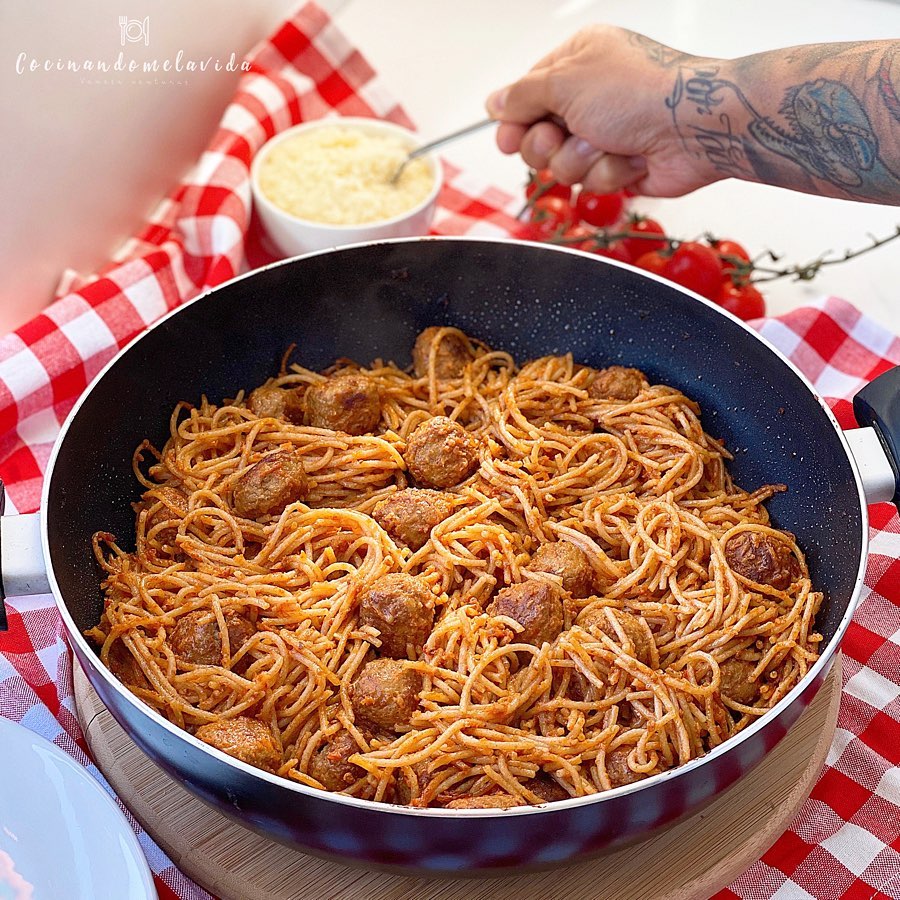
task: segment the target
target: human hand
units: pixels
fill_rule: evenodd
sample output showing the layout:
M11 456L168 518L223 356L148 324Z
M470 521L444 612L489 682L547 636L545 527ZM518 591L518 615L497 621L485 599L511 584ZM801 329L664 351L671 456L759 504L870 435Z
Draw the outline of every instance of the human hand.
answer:
M647 196L679 196L724 176L685 150L666 102L672 91L677 65L697 66L698 59L664 46L643 35L612 26L593 26L583 29L545 57L520 80L487 98L488 113L502 122L497 131L497 146L506 154L518 153L534 169L550 168L556 179L567 184L580 183L588 190L605 193L628 186Z

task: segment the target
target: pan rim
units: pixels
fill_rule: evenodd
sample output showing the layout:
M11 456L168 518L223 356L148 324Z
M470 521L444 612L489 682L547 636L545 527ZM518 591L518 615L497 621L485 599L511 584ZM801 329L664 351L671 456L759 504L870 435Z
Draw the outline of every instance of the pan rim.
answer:
M631 265L571 248L496 237L456 236L423 236L366 241L319 250L276 261L237 276L202 293L171 310L130 341L104 365L76 401L62 425L47 462L41 496L41 543L50 589L69 636L101 679L135 710L176 738L243 773L315 800L324 800L370 812L443 819L500 818L556 812L589 806L657 786L691 772L723 756L776 720L816 683L821 683L860 603L868 556L868 509L859 468L834 414L807 378L779 349L740 319L700 295ZM844 612L834 634L805 676L773 707L751 725L697 759L632 784L593 794L534 806L513 807L509 809L468 809L420 808L383 803L316 789L249 765L205 743L169 721L135 696L104 665L93 663L97 656L77 627L64 600L53 568L48 531L48 507L56 460L69 429L85 401L113 366L155 329L190 306L231 285L277 267L321 255L383 245L420 243L425 241L517 245L585 257L599 264L624 269L680 292L736 323L792 371L823 411L844 452L854 478L860 509L861 543L855 583Z

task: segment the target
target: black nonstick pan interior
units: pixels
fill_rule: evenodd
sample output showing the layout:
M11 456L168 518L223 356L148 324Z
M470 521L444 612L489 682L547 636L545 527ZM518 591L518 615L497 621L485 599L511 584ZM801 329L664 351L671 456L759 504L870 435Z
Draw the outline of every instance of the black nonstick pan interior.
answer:
M415 334L430 324L452 325L521 360L571 351L579 362L595 366L617 363L639 367L654 381L675 385L701 404L705 427L736 455L731 469L738 484L748 489L779 481L790 488L767 504L778 526L793 531L807 554L814 584L826 591L826 604L816 621L827 641L833 634L854 590L861 550L861 511L851 466L823 406L789 366L739 324L679 290L598 258L538 245L498 241L415 239L348 248L293 260L237 280L188 305L147 334L111 366L83 402L63 439L51 478L47 516L52 563L62 594L79 629L93 626L101 612L100 573L90 554L90 538L96 530L112 531L126 547L133 543L134 517L130 504L141 492L130 467L134 449L145 437L162 446L173 406L178 400L198 401L202 393L217 402L272 376L287 345L297 342L295 359L316 370L345 355L365 363L378 356L407 366Z

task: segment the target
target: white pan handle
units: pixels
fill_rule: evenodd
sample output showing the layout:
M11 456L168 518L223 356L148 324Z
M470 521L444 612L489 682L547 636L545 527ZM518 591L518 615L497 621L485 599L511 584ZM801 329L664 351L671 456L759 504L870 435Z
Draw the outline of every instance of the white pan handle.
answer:
M1 516L5 502L5 492L0 482L0 630L6 630L7 624L3 598L48 593L50 589L43 557L41 541L40 514Z
M868 504L892 501L896 490L896 473L886 450L874 427L863 427L845 431L844 434L859 470Z

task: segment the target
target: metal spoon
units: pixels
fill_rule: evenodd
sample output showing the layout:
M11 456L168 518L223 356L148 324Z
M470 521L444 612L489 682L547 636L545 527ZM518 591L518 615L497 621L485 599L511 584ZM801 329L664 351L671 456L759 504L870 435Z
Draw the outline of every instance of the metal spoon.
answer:
M396 184L408 164L413 160L444 144L473 133L496 123L495 119L487 118L430 142L412 151L400 165L389 180L390 185Z

